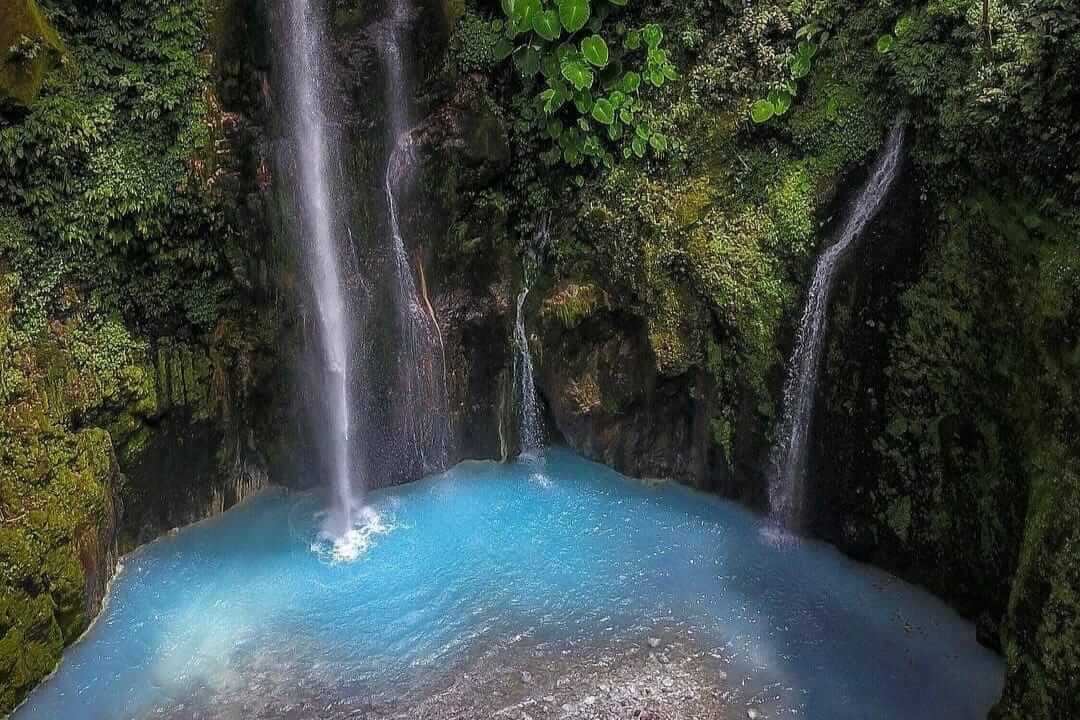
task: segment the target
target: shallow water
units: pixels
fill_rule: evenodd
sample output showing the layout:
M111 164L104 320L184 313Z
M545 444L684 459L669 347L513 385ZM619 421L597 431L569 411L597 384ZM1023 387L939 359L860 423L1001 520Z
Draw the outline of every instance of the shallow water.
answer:
M738 703L755 703L767 717L848 718L982 718L1001 690L1001 659L976 644L974 629L933 597L880 571L854 563L819 543L776 543L763 521L736 505L674 485L647 487L561 450L528 464L467 463L428 480L375 493L369 499L386 532L369 534L365 551L353 562L339 562L318 541L320 497L271 491L219 516L152 543L125 559L101 616L83 640L68 650L57 673L33 693L14 718L105 718L314 716L300 711L265 713L271 698L301 697L328 710L348 698L420 698L476 654L526 639L553 648L602 649L671 627L683 628L724 665Z

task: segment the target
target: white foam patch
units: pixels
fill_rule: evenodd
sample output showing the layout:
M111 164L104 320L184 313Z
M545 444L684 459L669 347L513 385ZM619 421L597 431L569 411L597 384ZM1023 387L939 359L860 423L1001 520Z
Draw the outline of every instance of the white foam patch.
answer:
M763 523L758 531L760 536L765 544L778 549L794 548L800 545L801 539L798 535L793 533L776 522L770 520Z
M385 521L372 507L365 506L353 518L350 529L340 536L332 536L322 531L311 545L311 551L320 557L332 563L350 563L365 555L372 546L377 536L387 534L395 528L393 524Z

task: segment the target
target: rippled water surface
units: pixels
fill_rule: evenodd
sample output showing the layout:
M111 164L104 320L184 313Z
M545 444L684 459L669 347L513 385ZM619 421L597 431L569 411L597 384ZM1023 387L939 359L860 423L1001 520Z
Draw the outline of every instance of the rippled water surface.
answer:
M674 485L648 487L562 451L530 464L465 463L439 477L376 493L368 499L384 526L365 537L367 548L352 562L341 562L317 542L319 497L271 491L221 516L150 544L126 559L99 620L83 640L68 650L57 673L31 696L14 718L248 718L269 698L305 697L330 707L342 698L420 697L474 655L527 638L554 648L601 648L668 627L685 628L724 665L740 702L758 702L769 718L982 718L1001 689L1001 660L975 643L974 629L929 595L817 543L783 544L771 539L761 520L733 504Z

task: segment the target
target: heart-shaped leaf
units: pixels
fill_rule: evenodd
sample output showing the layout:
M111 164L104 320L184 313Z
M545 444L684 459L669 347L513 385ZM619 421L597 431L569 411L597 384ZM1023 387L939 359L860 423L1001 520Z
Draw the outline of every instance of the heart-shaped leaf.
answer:
M594 80L594 74L584 59L579 57L575 58L571 57L564 60L561 67L563 77L567 79L574 87L578 91L592 87Z
M559 0L559 14L562 25L569 33L574 33L582 29L588 21L591 14L591 9L589 0Z
M774 106L774 114L778 116L785 114L791 106L793 99L792 95L785 90L774 90L769 93L767 100Z
M752 121L756 124L762 124L766 122L774 116L776 109L774 105L767 100L758 100L752 105L750 113Z
M877 40L876 47L879 54L889 54L893 49L895 44L895 40L894 36L890 34L887 34L882 36Z
M582 40L581 45L582 54L589 63L600 68L607 66L610 58L609 49L603 38L598 35L593 35Z
M502 7L504 12L509 19L514 32L520 32L529 28L531 15L540 11L540 0L502 0Z
M493 49L493 56L496 61L502 62L512 54L514 50L513 44L507 38L500 38L496 43Z
M593 97L590 91L587 89L578 92L575 96L574 100L575 106L579 113L583 115L587 114L592 110L594 103Z
M529 78L534 76L539 72L540 68L541 57L539 51L532 47L524 47L515 52L514 59L515 66L524 77Z
M550 41L554 41L560 37L562 30L558 12L552 9L533 13L530 19L531 25L534 32L545 40Z
M605 125L612 125L615 121L615 110L610 101L606 99L602 98L594 102L592 109L592 117L598 122Z
M642 37L649 48L656 49L662 43L664 35L662 28L656 24L649 24L642 30Z
M811 65L811 61L809 57L799 55L795 55L789 62L789 66L791 74L794 79L800 79L804 77L809 73Z

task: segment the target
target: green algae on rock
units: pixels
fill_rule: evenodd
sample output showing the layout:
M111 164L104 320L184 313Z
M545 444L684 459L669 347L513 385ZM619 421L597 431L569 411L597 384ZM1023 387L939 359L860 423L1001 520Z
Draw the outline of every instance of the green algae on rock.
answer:
M61 58L65 52L63 43L35 0L0 0L0 86L0 102L7 101L23 106L29 106L38 95L49 71Z

